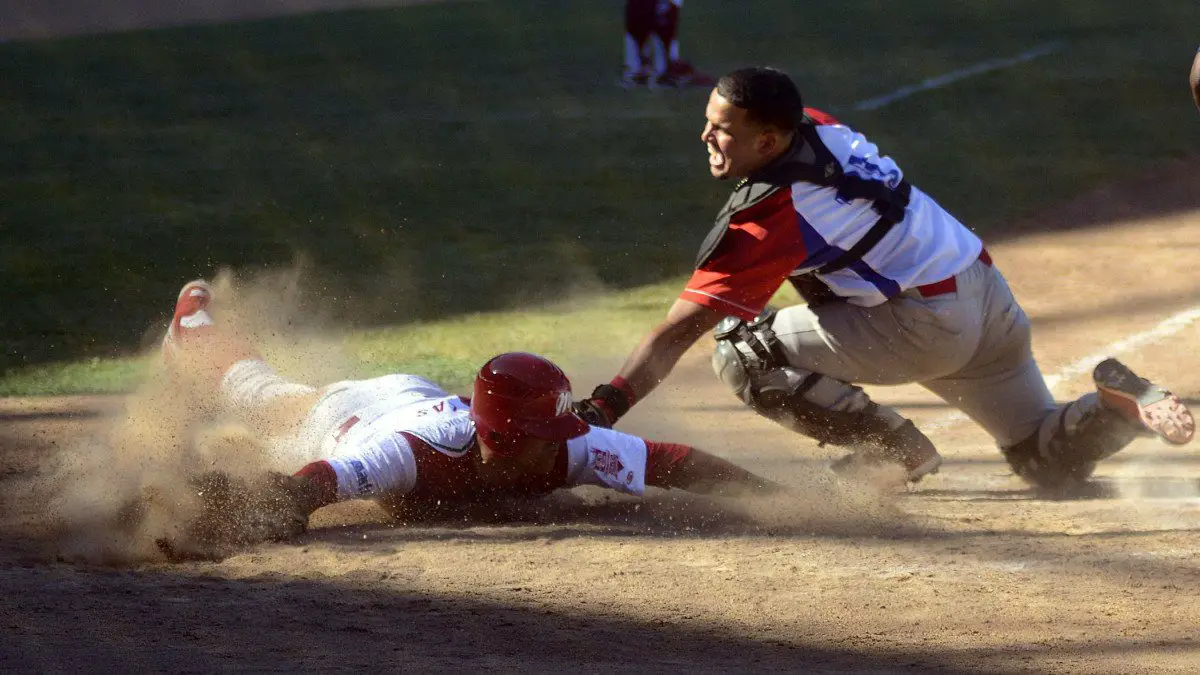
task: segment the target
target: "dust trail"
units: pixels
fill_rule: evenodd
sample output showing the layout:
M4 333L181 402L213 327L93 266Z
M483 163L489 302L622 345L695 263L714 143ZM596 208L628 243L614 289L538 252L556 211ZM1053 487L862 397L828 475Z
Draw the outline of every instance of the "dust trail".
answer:
M1113 475L1114 494L1125 506L1124 521L1133 525L1154 529L1186 530L1195 528L1196 509L1200 506L1200 481L1188 472L1181 472L1179 460L1186 458L1186 454L1157 441L1148 440L1141 443L1152 444L1158 448L1155 455L1136 458L1116 465Z
M790 441L788 434L762 434L759 425L764 423L748 409L736 415L720 433L707 432L693 422L696 413L681 408L666 386L640 405L640 413L616 425L619 430L657 441L686 443L721 456L787 488L787 493L768 496L752 496L735 499L694 496L675 490L668 492L652 490L638 512L630 514L613 514L641 526L670 526L739 534L763 534L882 535L915 528L915 521L898 507L895 490L904 483L901 470L884 468L852 478L836 476L821 462L801 459L790 445L779 442L781 436ZM574 353L566 362L577 397L588 395L591 383L607 381L620 366L619 358L603 354Z
M119 564L162 557L155 543L160 538L179 538L182 527L196 515L200 500L188 479L217 468L234 476L261 475L268 468L264 440L255 435L248 424L223 406L213 388L156 366L135 392L126 397L120 411L105 419L99 432L61 451L34 491L45 496L50 529L56 533L54 554L65 559L104 564ZM213 312L218 322L234 325L282 372L299 382L322 383L346 366L334 343L319 334L320 316L301 301L302 271L293 271L263 275L235 285L229 273L215 279Z

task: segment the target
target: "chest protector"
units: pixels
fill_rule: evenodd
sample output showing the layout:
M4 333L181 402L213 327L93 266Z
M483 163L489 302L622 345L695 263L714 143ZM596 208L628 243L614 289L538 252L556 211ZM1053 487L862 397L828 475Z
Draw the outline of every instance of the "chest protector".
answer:
M729 199L718 215L714 226L703 242L695 265L701 268L716 252L729 229L730 222L739 213L749 209L797 181L835 189L840 200L870 199L879 218L856 244L836 258L814 270L792 277L792 281L807 298L803 278L833 273L857 262L881 240L894 225L903 219L911 195L911 186L904 180L893 188L881 181L846 174L841 165L821 140L817 132L817 125L807 121L797 128L792 147L781 157L759 172L738 182Z

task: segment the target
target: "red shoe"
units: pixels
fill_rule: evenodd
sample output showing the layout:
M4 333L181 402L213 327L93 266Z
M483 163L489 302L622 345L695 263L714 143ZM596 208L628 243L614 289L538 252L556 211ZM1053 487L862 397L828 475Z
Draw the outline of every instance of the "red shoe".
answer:
M174 314L162 343L162 351L165 362L170 363L177 358L180 350L185 342L199 333L205 332L213 327L214 323L210 314L207 310L212 300L212 290L209 284L202 279L190 282L184 285L178 296Z
M1163 388L1135 374L1123 364L1111 358L1099 363L1092 374L1103 406L1118 413L1131 423L1143 427L1145 431L1173 445L1184 445L1191 441L1195 432L1195 421L1192 413L1179 397Z
M716 85L717 81L715 77L699 71L689 63L682 60L669 62L665 72L657 78L657 84L666 87L703 87L710 88Z

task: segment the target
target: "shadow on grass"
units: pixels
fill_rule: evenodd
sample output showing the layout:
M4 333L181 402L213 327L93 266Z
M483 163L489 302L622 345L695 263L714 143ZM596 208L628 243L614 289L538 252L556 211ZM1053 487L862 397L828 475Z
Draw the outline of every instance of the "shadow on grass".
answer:
M615 85L619 16L608 4L539 1L513 4L459 3L0 46L0 137L4 142L0 187L0 369L130 352L165 318L178 284L226 265L245 271L305 264L307 296L324 314L347 326L393 325L475 311L528 306L561 298L566 288L631 288L686 272L726 188L707 179L697 135L705 91L624 91ZM1079 36L1066 50L1034 66L991 74L849 119L900 160L911 178L993 242L1033 230L1098 226L1114 215L1167 213L1197 206L1191 190L1178 187L1146 200L1145 191L1192 165L1121 184L1178 153L1195 115L1175 86L1185 68L1173 43L1191 43L1200 12L1191 2L1136 6L1114 0L914 3L901 17L885 6L829 5L820 12L783 0L760 0L752 5L710 2L688 10L688 41L707 48L696 60L719 70L757 60L792 68L811 102L860 100L983 60L1028 49L1026 41ZM1036 209L1104 181L1119 181L1111 194L1089 197L1051 222L1027 220ZM847 38L847 29L872 36L872 51ZM807 26L803 55L794 48L794 25Z

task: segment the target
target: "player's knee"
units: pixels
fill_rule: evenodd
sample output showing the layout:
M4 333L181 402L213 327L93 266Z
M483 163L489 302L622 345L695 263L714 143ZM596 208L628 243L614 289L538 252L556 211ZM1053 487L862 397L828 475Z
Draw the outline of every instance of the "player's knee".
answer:
M729 341L719 340L714 350L711 362L714 372L721 381L735 393L744 403L751 405L752 401L748 394L750 386L750 375L745 365L737 353L736 347Z
M759 400L760 385L765 375L785 365L779 357L774 334L770 327L775 311L767 309L748 322L736 317L727 317L717 324L713 333L716 343L711 363L715 374L724 383L746 404L757 409L764 407Z
M714 372L743 402L760 414L819 441L839 445L852 445L873 436L886 435L903 425L906 420L890 409L876 406L862 389L835 378L791 366L782 359L771 325L775 313L768 311L748 323L731 317L719 323L714 333L717 343L712 360Z

